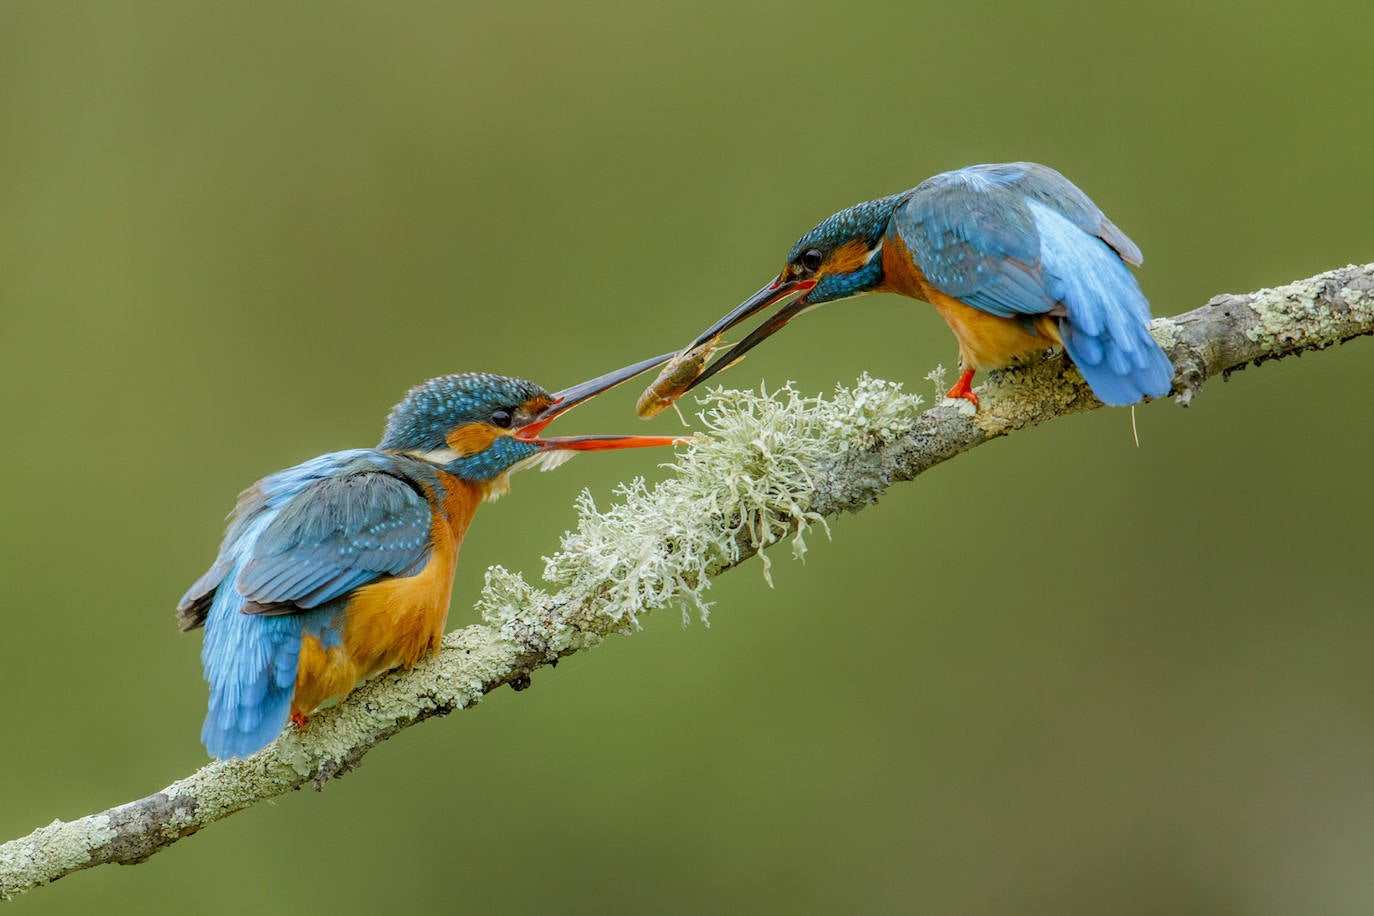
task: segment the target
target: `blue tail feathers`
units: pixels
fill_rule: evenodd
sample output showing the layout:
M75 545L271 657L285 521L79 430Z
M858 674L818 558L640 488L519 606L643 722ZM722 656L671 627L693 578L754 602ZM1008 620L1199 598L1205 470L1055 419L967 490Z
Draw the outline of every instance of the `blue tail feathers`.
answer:
M211 691L201 739L208 752L217 758L240 757L254 753L272 741L283 728L289 716L304 625L301 615L262 616L242 613L244 601L235 588L236 569L219 585L207 620L202 655L205 676Z
M1033 201L1029 204L1041 239L1041 265L1050 294L1065 306L1068 315L1059 322L1064 347L1097 397L1107 405L1122 406L1138 403L1144 397L1163 397L1172 386L1173 365L1149 331L1150 307L1128 267L1103 240L1084 231L1046 205Z

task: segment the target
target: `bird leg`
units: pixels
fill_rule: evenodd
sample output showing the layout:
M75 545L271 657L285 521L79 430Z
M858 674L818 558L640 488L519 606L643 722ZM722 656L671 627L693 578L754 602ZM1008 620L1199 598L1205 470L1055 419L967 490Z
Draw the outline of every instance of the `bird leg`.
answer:
M973 392L971 383L976 371L972 369L963 369L956 384L947 392L946 397L952 399L965 399L972 403L976 410L979 406L979 397Z
M309 716L302 712L293 710L290 716L290 721L302 732L306 732L308 728Z

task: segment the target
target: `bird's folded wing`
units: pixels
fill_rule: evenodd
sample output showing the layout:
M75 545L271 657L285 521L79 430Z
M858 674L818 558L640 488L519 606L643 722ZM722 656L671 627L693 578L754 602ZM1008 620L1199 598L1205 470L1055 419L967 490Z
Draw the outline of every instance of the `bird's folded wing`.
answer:
M1140 263L1140 250L1074 185L1053 169L1029 163L1013 163L993 166L977 166L938 175L914 189L893 213L894 227L928 281L944 294L1000 317L1043 314L1063 310L1045 277L1042 262L1042 236L1031 206L1031 201L1050 207L1086 233L1102 239L1130 263Z
M309 485L284 504L255 540L234 584L247 601L246 613L280 614L318 607L378 578L416 574L427 564L432 551L431 532L433 512L427 499L408 481L384 472L376 471L324 478Z

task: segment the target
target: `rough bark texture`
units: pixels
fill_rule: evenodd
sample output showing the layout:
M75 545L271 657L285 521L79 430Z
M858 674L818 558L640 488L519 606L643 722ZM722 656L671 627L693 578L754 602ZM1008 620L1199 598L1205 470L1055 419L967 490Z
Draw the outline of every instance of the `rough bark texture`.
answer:
M625 630L625 621L596 615L594 594L578 602L540 607L537 613L505 622L470 626L448 635L441 651L414 668L379 678L357 690L347 701L314 717L308 735L289 728L272 745L250 758L213 762L151 796L69 822L59 820L0 846L0 899L7 899L81 869L106 863L135 864L208 824L264 800L310 784L317 788L357 765L371 747L419 721L468 707L505 683L523 690L533 670L596 643L603 635ZM1339 269L1282 287L1241 295L1223 295L1177 318L1155 320L1152 330L1174 363L1176 400L1186 406L1208 378L1304 351L1322 349L1374 331L1374 264ZM864 448L840 450L835 460L811 470L810 508L821 515L862 508L895 481L909 480L933 466L982 443L1053 418L1102 406L1061 357L997 374L979 390L983 409L971 416L966 405L946 403L918 414L901 437ZM741 539L737 557L707 567L715 575L757 553L755 545Z

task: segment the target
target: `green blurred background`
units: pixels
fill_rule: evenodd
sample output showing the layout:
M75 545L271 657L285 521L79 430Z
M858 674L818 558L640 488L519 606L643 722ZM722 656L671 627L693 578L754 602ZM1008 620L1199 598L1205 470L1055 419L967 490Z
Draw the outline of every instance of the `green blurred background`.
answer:
M489 368L560 386L678 344L771 276L795 237L832 211L967 163L1027 158L1052 164L1083 186L1148 253L1141 280L1159 314L1374 257L1374 67L1364 3L729 3L256 4L10 2L0 6L0 384L9 445L0 454L6 516L0 530L1 839L147 794L202 764L199 636L177 633L172 605L211 559L235 493L261 475L327 450L375 443L388 407L416 380L451 371ZM1189 411L1164 403L1140 411L1138 449L1125 410L1068 419L963 456L834 527L801 567L780 554L771 591L753 563L716 583L713 625L681 628L676 611L465 713L401 734L340 783L249 809L137 867L84 872L15 902L19 913L496 911L511 912L1369 913L1374 906L1374 622L1368 525L1374 343L1365 341L1210 384ZM725 378L825 390L866 370L928 393L925 372L955 359L954 340L925 305L878 296L808 316ZM482 512L462 555L451 623L466 623L486 565L500 561L536 579L584 484L605 500L616 480L657 469L651 456L627 452L517 479L514 496ZM672 415L641 426L628 391L569 417L567 432L672 431Z

